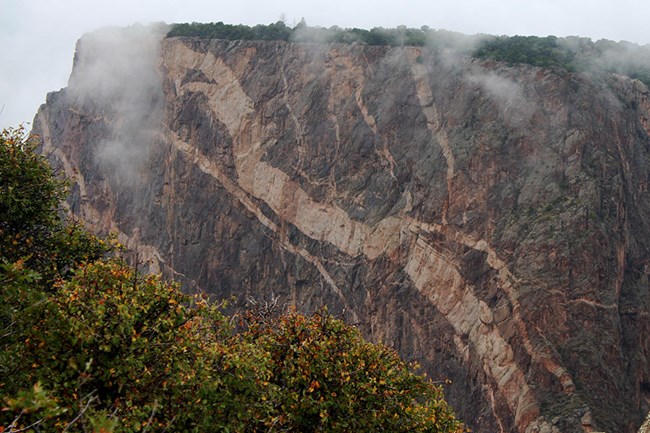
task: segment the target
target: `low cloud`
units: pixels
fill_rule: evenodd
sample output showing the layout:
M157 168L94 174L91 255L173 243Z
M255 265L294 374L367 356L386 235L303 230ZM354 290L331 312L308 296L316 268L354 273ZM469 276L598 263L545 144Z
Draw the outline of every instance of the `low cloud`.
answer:
M558 48L563 51L563 55L568 59L567 63L572 70L583 72L596 77L614 73L641 80L645 85L650 85L650 45L640 45L624 41L618 42L602 39L594 42L588 38L572 36L557 39Z
M494 102L499 109L503 117L508 125L514 127L521 127L525 126L533 115L535 110L535 104L527 99L520 85L515 81L488 71L478 71L468 74L465 79L469 82L478 85Z
M429 29L426 25L423 29L426 35L426 46L433 49L444 52L452 53L458 56L471 56L474 51L486 40L492 36L482 34L468 35L456 32L441 29L437 30Z
M97 146L96 161L110 173L118 174L123 180L131 181L136 179L139 169L148 156L156 129L161 118L163 96L161 77L158 68L160 42L167 30L165 25L135 26L123 28L106 28L84 35L77 44L74 65L67 91L73 102L82 108L84 112L103 117L110 128L110 135Z

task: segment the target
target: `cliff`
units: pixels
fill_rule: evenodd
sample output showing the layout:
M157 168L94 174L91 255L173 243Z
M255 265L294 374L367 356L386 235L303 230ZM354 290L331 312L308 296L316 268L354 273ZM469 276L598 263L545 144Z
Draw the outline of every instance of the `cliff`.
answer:
M426 48L165 38L137 45L126 36L107 38L91 33L80 40L69 87L50 95L35 117L34 131L42 136L44 152L74 180L68 210L100 233L115 232L153 271L159 270L181 281L187 290L205 290L221 298L276 297L305 311L327 304L334 314L359 327L368 338L393 346L407 359L418 360L434 380L451 379L446 399L475 432L635 432L650 408L650 296L649 292L650 204L650 103L645 85L615 74L601 81L563 71L474 60Z

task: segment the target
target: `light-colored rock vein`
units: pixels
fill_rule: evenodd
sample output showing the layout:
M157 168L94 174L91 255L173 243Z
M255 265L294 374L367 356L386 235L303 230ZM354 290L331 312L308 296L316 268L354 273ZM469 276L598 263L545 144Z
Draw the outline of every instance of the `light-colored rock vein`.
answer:
M519 426L524 426L539 416L539 409L534 396L525 379L524 373L517 366L511 346L505 341L490 319L489 307L473 294L473 288L465 283L456 266L422 239L418 238L409 255L405 270L419 291L425 295L445 317L454 328L457 334L467 336L472 343L472 348L478 352L484 372L493 379L507 400L508 405L515 417L515 423ZM480 318L488 323L483 323Z
M264 129L253 110L253 103L237 83L236 73L211 54L194 52L177 41L168 66L175 81L179 84L186 67L194 65L210 65L206 67L199 66L203 73L215 80L218 84L192 83L177 88L178 94L187 91L201 91L207 96L213 113L224 123L233 139L235 162L238 177L237 186L207 160L185 143L175 141L177 147L193 157L200 169L216 178L266 226L277 232L277 227L256 208L247 194L265 201L275 213L313 239L330 243L346 254L353 256L360 254L373 259L384 253L391 255L401 244L406 233L411 233L417 240L407 254L405 270L418 290L424 294L450 322L458 334L467 336L482 360L485 373L494 380L505 397L519 427L527 425L539 415L539 408L522 372L517 366L511 346L505 341L491 321L492 314L489 308L473 294L473 288L465 283L453 264L416 234L420 232L440 232L450 239L487 254L487 263L498 272L500 285L508 296L517 314L519 307L513 286L516 282L506 265L486 243L462 233L455 233L446 225L426 224L400 216L386 218L373 227L351 219L344 210L329 203L316 202L282 171L262 161ZM432 103L432 97L419 66L415 64L414 69L420 99L431 128L443 149L448 168L447 178L450 185L454 175L454 159ZM552 372L566 381L565 371L548 357L537 355L525 333L524 338L527 350ZM316 257L297 251L324 274L328 275ZM365 111L364 118L372 129L375 120ZM525 332L524 323L518 315L515 319ZM360 93L354 93L362 113L364 106L359 103ZM179 57L188 60L186 64L179 62ZM324 277L335 288L334 280ZM294 245L284 245L289 249L295 249ZM207 58L202 63L198 58Z
M565 393L570 396L575 390L575 386L571 377L567 370L557 361L552 353L534 349L526 325L521 316L521 309L516 288L518 283L515 277L509 270L506 263L498 257L496 253L485 240L474 238L467 234L455 231L447 226L436 224L429 224L411 220L411 230L432 233L442 233L448 238L477 251L486 252L486 261L489 266L496 271L500 287L505 293L512 306L512 318L521 336L526 351L534 361L542 365L558 379Z
M447 165L447 171L446 178L447 182L448 200L447 206L451 201L451 197L453 189L453 182L455 166L455 159L449 141L447 134L441 124L440 118L428 80L428 73L426 67L416 61L417 52L410 52L410 63L412 74L416 88L416 93L420 103L421 109L427 120L427 125L432 134L436 139L440 146ZM443 213L443 222L447 223L446 212L446 207Z
M288 251L301 257L316 267L323 278L333 291L343 300L345 299L343 293L329 274L319 259L304 249L290 243L286 236L282 236L280 227L274 222L266 216L245 191L225 174L211 161L196 148L174 137L172 133L168 131L166 135L176 150L183 153L185 157L202 171L217 180L226 190L267 228L278 235L278 240L283 248Z

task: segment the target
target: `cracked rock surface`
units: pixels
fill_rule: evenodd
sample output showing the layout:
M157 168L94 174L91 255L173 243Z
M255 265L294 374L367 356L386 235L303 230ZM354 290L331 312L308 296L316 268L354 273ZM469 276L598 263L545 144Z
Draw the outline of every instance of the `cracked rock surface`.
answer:
M33 129L43 138L43 151L74 180L68 211L100 233L114 232L149 268L180 280L187 290L205 290L220 298L277 297L306 311L328 304L330 312L358 326L369 339L395 347L404 358L419 361L433 380L451 379L445 395L458 414L475 432L636 432L650 408L650 253L650 119L649 91L637 81L615 76L599 81L564 71L477 61L423 48L166 38L151 46L152 58L112 84L115 88L99 95L86 92L85 74L103 53L89 38L80 40L69 88L51 94L36 116Z

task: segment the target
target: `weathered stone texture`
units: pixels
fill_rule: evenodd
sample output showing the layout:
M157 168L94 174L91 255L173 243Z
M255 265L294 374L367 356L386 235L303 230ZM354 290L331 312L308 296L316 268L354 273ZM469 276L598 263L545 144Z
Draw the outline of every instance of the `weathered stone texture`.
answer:
M327 304L333 313L359 326L369 338L396 347L405 358L418 360L434 380L452 379L446 395L459 414L476 432L635 432L650 408L650 296L649 292L650 202L650 106L647 89L636 81L614 76L603 82L558 70L477 61L423 48L229 41L164 38L159 57L160 87L147 95L148 115L142 117L141 151L127 174L105 162L101 148L118 136L114 126L124 121L123 94L95 101L73 97L70 89L51 94L35 119L35 130L44 138L44 150L77 181L70 202L71 211L101 233L113 231L155 269L181 280L188 290L203 289L220 297L275 296L306 311ZM76 58L101 55L80 45Z

